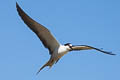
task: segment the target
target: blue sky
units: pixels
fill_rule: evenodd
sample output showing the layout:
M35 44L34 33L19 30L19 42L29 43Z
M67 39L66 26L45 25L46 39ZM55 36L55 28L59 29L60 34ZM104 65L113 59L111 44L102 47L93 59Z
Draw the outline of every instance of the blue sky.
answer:
M36 76L36 73L42 65L46 63L49 58L48 50L44 48L42 44L35 34L25 25L18 15L16 9L15 0L1 0L0 3L0 26L1 24L0 34L0 80L56 80L120 80L120 48L119 44L120 40L120 1L118 0L58 0L60 1L54 0L17 0L17 1L22 9L30 16L35 20L48 28L56 38L60 42L63 44L69 42L73 44L84 44L93 46L99 48L103 48L104 50L111 51L118 55L112 56L101 53L94 50L84 51L71 52L61 58L61 60L50 69L49 68L45 68L41 71L39 75Z

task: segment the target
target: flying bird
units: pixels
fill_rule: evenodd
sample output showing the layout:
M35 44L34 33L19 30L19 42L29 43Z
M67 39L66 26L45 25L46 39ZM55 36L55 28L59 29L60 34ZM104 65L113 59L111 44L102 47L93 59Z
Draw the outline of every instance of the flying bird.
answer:
M23 11L20 7L16 1L16 5L17 11L19 15L26 25L35 33L42 42L46 49L47 48L49 51L49 53L51 57L50 58L48 62L41 67L37 73L38 74L44 67L49 66L51 68L53 64L57 63L60 58L66 54L71 51L85 50L89 50L93 49L101 52L107 54L112 55L116 55L110 52L104 51L100 49L90 46L86 45L72 45L71 43L67 43L63 45L58 42L47 28L45 28L45 27L34 20Z

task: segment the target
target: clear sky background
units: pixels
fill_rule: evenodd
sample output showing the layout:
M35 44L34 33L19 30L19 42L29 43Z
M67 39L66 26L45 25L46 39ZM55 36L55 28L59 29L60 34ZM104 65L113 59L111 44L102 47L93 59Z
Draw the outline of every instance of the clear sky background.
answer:
M100 52L94 50L84 51L71 52L61 58L61 60L50 69L45 67L36 77L36 73L42 65L46 63L50 57L48 51L42 44L35 34L25 25L18 15L16 9L16 0L0 0L0 80L120 80L120 0L17 0L21 8L30 16L35 20L48 28L60 43L64 44L68 42L75 44L79 44L79 45L83 44L93 46L98 48L102 48L107 51L111 51L117 55L115 56L107 55Z

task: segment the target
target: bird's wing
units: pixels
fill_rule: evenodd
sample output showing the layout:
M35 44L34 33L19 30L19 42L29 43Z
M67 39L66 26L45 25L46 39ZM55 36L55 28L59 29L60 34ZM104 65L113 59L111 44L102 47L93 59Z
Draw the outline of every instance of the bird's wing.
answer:
M16 2L16 6L18 13L19 14L21 18L28 27L35 33L36 33L36 34L42 42L46 48L48 48L51 53L56 47L59 47L59 43L52 35L49 30L42 25L37 22L27 15L20 7Z
M112 55L116 55L110 52L104 51L100 49L90 46L86 45L76 45L78 46L73 46L70 48L74 51L75 50L88 50L92 49L102 52L106 54Z

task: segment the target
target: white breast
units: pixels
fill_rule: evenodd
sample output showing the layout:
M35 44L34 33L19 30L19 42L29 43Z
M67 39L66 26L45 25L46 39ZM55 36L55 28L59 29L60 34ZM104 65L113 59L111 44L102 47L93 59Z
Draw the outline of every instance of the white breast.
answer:
M60 45L60 47L58 49L58 56L61 57L68 52L69 52L69 47L68 46Z
M60 45L59 48L56 48L52 55L52 57L56 60L60 59L60 58L66 54L68 51L69 53L69 47L68 46Z

